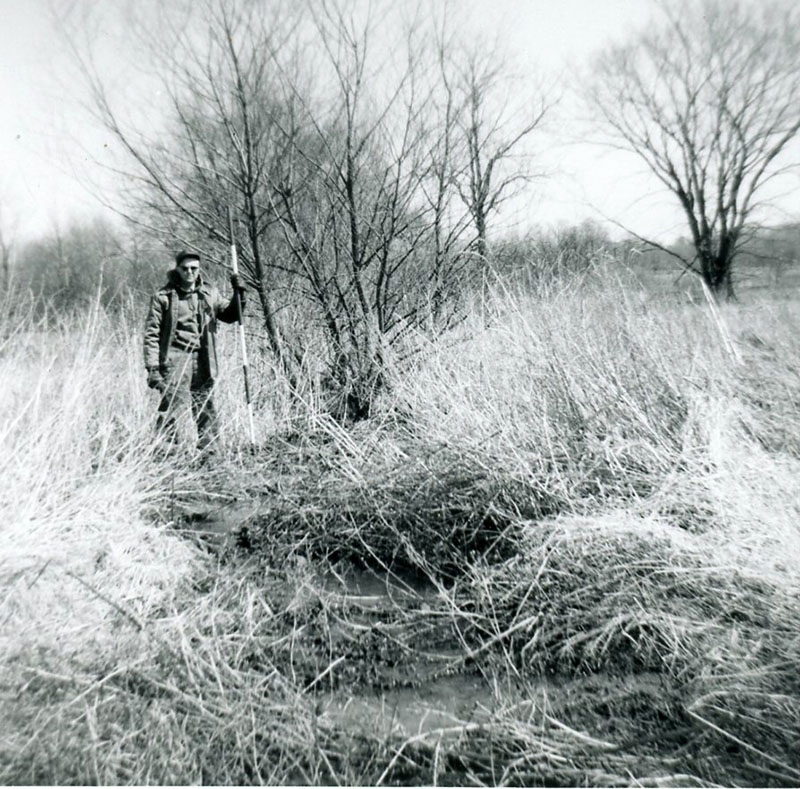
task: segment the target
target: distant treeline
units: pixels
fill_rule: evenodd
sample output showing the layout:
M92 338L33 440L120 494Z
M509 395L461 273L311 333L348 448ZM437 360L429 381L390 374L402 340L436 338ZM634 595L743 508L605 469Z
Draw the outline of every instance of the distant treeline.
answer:
M133 302L143 304L149 295L163 283L175 252L137 229L130 230L100 218L76 222L18 246L3 284L4 289L27 293L39 303L41 309L57 312L77 309L97 301L107 309ZM612 240L602 226L589 220L576 225L540 230L498 240L480 263L479 278L465 279L465 289L494 277L508 283L533 288L546 281L582 274L603 265L610 272L626 273L651 292L678 293L700 287L698 276L682 272L681 265L670 252L687 255L692 245L682 238L664 250L651 247L636 239ZM755 288L784 288L800 285L800 226L795 224L757 230L742 252L737 271L737 290L745 292ZM208 262L205 276L222 282L225 278L219 265Z
M76 222L19 245L11 261L4 285L7 290L27 294L37 302L39 310L57 312L74 310L98 302L108 309L144 297L162 280L169 265L163 248L147 239L139 232L132 232L100 217Z

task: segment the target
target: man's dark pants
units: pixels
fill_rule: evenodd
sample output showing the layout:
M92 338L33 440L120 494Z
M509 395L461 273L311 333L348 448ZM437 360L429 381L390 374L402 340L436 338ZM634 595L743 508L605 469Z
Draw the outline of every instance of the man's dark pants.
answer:
M177 443L178 438L179 420L190 408L197 427L199 449L205 451L212 447L216 441L218 432L217 417L212 396L214 382L210 375L207 364L200 352L180 351L172 348L168 362L161 370L165 383L158 409L159 413L157 424L158 429L170 442Z

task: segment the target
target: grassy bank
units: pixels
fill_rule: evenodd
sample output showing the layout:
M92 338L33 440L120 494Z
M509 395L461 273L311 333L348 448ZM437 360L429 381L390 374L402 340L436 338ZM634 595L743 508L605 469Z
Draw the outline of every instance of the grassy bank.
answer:
M800 421L798 410L800 304L775 297L725 308L720 322L704 305L655 302L617 283L583 282L518 296L501 290L482 300L455 333L420 345L414 360L403 365L370 421L344 428L326 415L310 381L306 406L291 403L265 360L256 359L258 450L243 451L245 422L233 353L217 401L226 421L220 456L212 466L157 456L152 435L154 404L140 370L137 315L108 316L99 311L38 327L23 310L0 328L0 434L7 450L0 462L0 520L4 525L2 634L4 730L0 742L0 777L6 783L234 783L723 784L796 785L800 777L799 607ZM470 708L453 709L435 726L403 717L403 705L445 680L466 691L468 677L483 688ZM236 537L211 544L195 532L211 510L238 512ZM352 589L352 574L369 574L385 587L379 595ZM377 697L396 708L374 718L366 711Z

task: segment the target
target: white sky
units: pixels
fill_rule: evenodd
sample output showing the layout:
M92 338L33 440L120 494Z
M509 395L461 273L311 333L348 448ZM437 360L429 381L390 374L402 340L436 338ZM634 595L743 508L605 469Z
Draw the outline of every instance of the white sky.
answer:
M91 157L102 156L104 145L114 143L90 121L79 106L79 92L66 76L70 72L69 57L50 21L49 0L0 0L0 16L4 30L4 43L0 51L0 94L3 98L0 116L0 204L4 225L16 224L19 238L28 238L53 229L54 223L108 211L80 184L97 173ZM581 142L566 99L550 117L547 135L540 138L537 165L550 175L536 184L532 196L517 207L516 220L521 224L548 225L577 222L589 217L601 220L603 213L643 233L669 240L684 230L671 200L635 159ZM559 74L580 70L599 49L643 26L653 14L655 0L451 0L454 22L487 35L496 34L520 73L546 73L554 81ZM102 0L104 7L124 6L126 0Z

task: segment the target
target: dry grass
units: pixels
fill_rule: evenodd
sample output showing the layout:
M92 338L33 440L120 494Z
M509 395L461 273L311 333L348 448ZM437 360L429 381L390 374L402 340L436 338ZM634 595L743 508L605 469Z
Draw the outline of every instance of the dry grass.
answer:
M654 305L619 285L583 282L533 296L494 295L453 335L421 345L412 367L404 366L371 421L346 429L322 413L310 382L307 408L289 402L262 360L257 415L263 447L255 454L242 451L245 418L234 368L219 389L219 408L227 417L224 446L215 466L199 468L190 457L162 460L154 455L152 395L145 391L131 316L80 315L45 328L18 311L0 329L0 435L7 450L0 461L3 705L0 776L5 783L302 783L655 784L752 783L793 786L800 778L799 610L800 426L797 411L799 305L775 300L724 309L715 317L700 305ZM473 671L489 681L492 705L441 729L357 731L319 706L327 692L360 694L378 686ZM229 547L219 555L178 532L180 503L202 495L219 500L259 498L259 512L244 525L251 553ZM426 582L376 611L331 586L330 577L354 560ZM741 362L725 347L728 332Z

